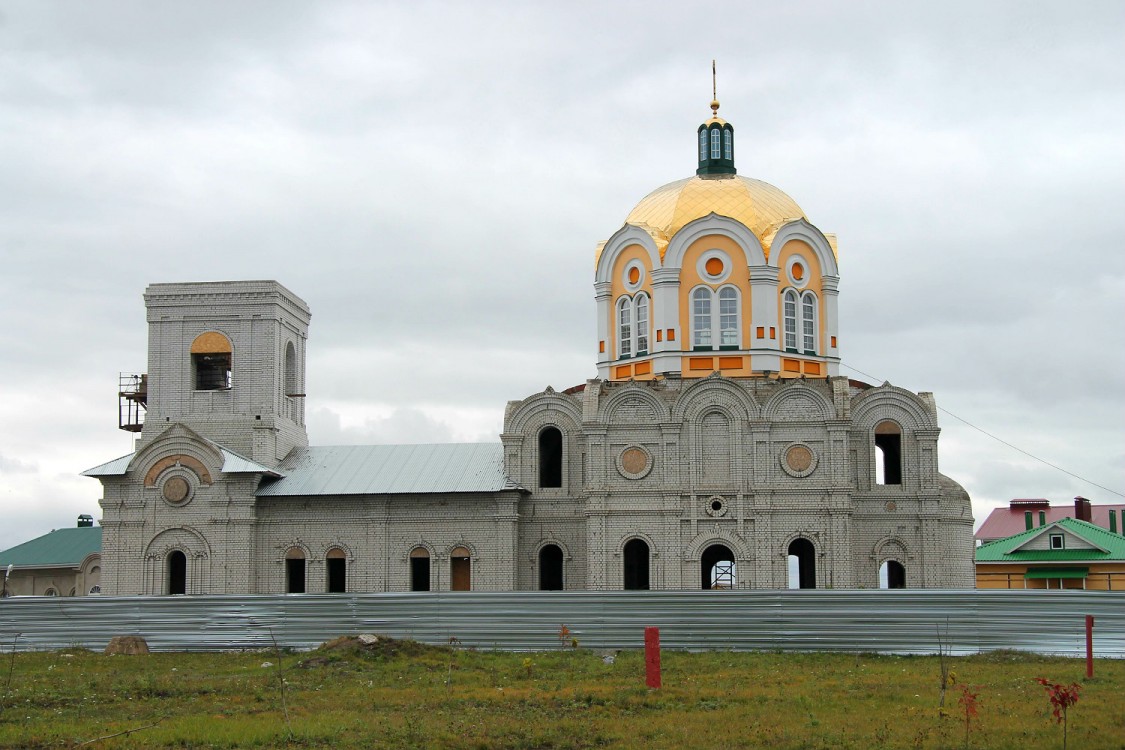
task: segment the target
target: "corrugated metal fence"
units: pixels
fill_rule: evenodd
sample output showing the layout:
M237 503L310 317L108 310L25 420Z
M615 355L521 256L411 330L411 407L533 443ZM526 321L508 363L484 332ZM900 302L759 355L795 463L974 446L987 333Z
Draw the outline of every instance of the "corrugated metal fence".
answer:
M153 650L234 650L272 647L271 634L283 648L308 649L342 634L375 633L440 645L454 638L465 647L511 650L557 649L560 624L565 624L583 647L599 649L640 648L645 626L658 626L664 648L698 650L854 651L898 653L937 653L939 637L955 655L1005 649L1074 656L1085 654L1084 615L1095 616L1094 643L1096 656L1125 658L1125 592L967 590L957 591L892 590L870 591L806 590L802 591L547 592L159 597L12 598L0 600L0 650L39 650L78 646L101 650L113 635L141 635Z

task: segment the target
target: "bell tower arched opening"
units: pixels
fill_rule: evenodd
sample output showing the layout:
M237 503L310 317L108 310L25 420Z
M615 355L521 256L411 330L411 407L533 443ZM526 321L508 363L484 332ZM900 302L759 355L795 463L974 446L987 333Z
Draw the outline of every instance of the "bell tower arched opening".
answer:
M184 552L180 550L172 550L167 556L166 561L167 583L167 595L185 595L187 588L187 558Z
M789 573L788 588L816 589L816 555L814 545L806 538L797 538L790 543L787 553L789 565Z
M701 587L706 590L725 590L734 589L736 582L736 570L734 554L728 546L717 544L706 548L701 557Z
M623 550L623 586L625 590L648 590L650 586L650 552L648 544L642 539L631 539L625 546Z
M538 452L539 484L540 488L562 488L563 440L561 431L557 427L547 426L540 431L538 437Z

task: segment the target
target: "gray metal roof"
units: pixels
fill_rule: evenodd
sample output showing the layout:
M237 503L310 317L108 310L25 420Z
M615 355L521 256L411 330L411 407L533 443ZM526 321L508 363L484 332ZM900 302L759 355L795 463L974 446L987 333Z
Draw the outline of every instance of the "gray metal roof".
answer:
M117 476L124 475L135 453L131 453L126 455L81 472L82 476L94 477L103 476Z
M218 445L211 443L219 450L223 458L223 464L220 470L224 473L261 473L273 476L281 476L278 471L266 467ZM135 452L81 472L82 476L96 477L103 476L120 476L126 473L135 454Z
M503 446L498 443L466 443L460 444L335 446L295 448L277 469L286 476L276 481L264 482L257 492L258 497L332 495L491 492L519 488L504 472Z

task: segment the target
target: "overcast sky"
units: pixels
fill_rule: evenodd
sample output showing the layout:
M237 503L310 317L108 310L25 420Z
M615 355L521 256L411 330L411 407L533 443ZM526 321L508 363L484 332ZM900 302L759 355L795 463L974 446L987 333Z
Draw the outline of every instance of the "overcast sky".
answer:
M848 376L935 393L938 406L1106 490L1046 466L942 414L940 469L969 490L977 519L1015 496L1120 503L1125 481L1125 3L680 2L210 3L0 2L0 550L100 511L101 485L78 472L131 451L132 435L117 429L117 376L146 369L145 285L156 282L274 278L292 289L312 307L306 415L313 444L496 441L506 401L595 376L594 252L648 191L695 172L695 129L709 114L712 57L718 59L720 113L736 126L738 172L773 183L791 195L820 229L840 237L840 347Z

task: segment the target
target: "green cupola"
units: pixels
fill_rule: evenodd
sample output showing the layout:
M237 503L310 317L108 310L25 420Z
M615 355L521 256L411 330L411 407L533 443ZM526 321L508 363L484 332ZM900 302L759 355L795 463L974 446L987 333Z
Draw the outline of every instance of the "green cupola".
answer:
M711 103L712 117L698 127L698 166L696 174L701 176L710 175L733 175L737 173L734 163L734 143L733 126L718 116L719 102L715 98Z

